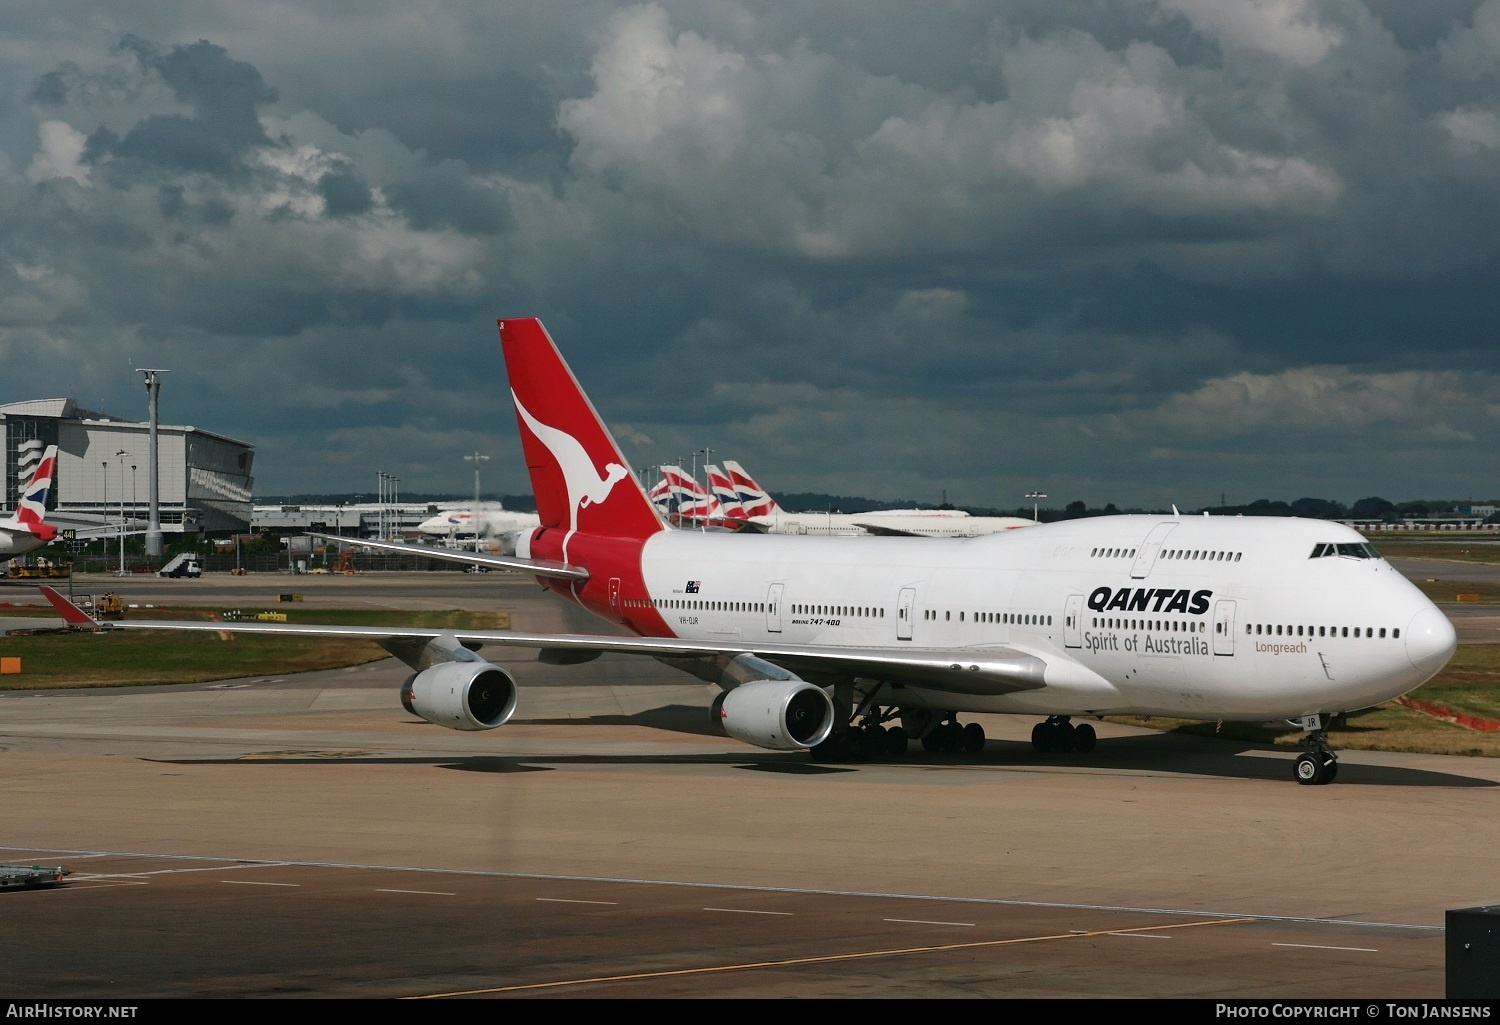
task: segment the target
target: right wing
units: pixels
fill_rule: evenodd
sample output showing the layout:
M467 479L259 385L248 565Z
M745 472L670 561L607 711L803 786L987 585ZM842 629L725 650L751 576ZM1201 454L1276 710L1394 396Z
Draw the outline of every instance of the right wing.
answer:
M537 576L577 581L587 580L590 574L584 568L550 560L543 560L400 543L350 538L311 532L308 536L330 541L337 541L349 546L373 548L378 550L497 569L517 570Z

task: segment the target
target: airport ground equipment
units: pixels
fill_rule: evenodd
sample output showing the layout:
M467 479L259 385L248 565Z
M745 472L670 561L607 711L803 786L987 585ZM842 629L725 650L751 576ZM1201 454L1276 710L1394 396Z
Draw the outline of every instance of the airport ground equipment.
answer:
M157 572L159 577L170 578L188 577L192 578L201 577L202 571L196 553L187 552L178 554Z
M22 865L18 864L0 864L0 890L50 888L61 882L64 877L71 874L70 870L63 866Z

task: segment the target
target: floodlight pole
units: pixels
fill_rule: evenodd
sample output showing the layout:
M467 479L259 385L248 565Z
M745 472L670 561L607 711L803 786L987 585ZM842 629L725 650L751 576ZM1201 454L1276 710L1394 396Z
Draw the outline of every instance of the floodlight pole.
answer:
M1047 497L1047 495L1039 492L1031 492L1024 497L1034 500L1034 524L1039 522L1039 500Z
M705 482L707 482L708 474L707 468L711 454L713 450L706 447L694 455L700 454L704 455ZM700 521L701 528L706 531L706 525L709 512L712 507L712 500L705 505ZM705 490L712 498L712 489L706 486ZM694 484L696 487L696 465L695 463L694 474Z
M475 532L474 544L476 552L480 551L479 522L480 484L480 467L482 462L490 459L488 455L483 455L476 450L473 454L464 456L464 460L474 462L474 492L473 525Z
M126 527L125 512L124 457L129 453L122 449L117 451L116 456L120 463L121 477L119 554L120 558L119 576L126 576L125 545Z
M147 561L160 560L163 553L163 537L160 524L158 454L158 409L161 380L159 376L171 371L162 369L142 369L148 394L149 429L148 476L148 494L149 518L145 541Z

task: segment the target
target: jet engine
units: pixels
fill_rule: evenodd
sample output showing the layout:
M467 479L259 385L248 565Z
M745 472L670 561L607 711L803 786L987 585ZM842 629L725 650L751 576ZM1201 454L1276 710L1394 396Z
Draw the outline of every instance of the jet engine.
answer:
M800 750L814 747L830 736L835 720L835 710L827 692L764 660L747 654L738 656L721 672L721 685L732 687L714 699L712 713L728 736L770 750Z
M513 677L498 666L477 659L472 661L446 662L416 673L404 682L401 689L402 704L407 711L437 725L460 731L479 731L499 727L509 720L517 706L517 687Z

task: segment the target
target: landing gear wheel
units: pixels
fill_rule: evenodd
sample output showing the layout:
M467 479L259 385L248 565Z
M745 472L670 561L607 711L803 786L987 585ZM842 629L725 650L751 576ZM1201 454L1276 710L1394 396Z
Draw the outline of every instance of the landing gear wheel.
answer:
M1046 741L1047 735L1047 729L1045 723L1040 722L1035 724L1031 733L1031 742L1035 751L1039 753L1044 753L1047 749Z
M1065 722L1051 725L1049 731L1050 750L1056 753L1070 753L1074 748L1074 737L1075 731L1071 724Z
M1332 782L1337 776L1338 763L1330 753L1303 753L1295 762L1294 773L1297 783L1305 785L1322 785Z
M962 743L964 751L971 753L977 753L983 749L985 741L985 731L979 723L969 723L962 728Z
M1319 723L1316 728L1312 729L1305 741L1310 750L1299 756L1294 766L1294 777L1300 785L1320 785L1332 782L1337 776L1337 759L1327 740L1327 730Z
M887 750L888 754L894 757L904 756L907 752L909 740L906 730L900 726L896 726L889 729L886 733Z
M1081 753L1088 753L1095 749L1097 738L1097 734L1093 726L1084 722L1076 727L1074 735L1074 748Z
M970 723L962 726L961 733L963 750L970 753L977 753L983 749L986 739L984 728L979 723Z
M955 721L942 725L942 736L940 750L944 753L957 753L963 749L964 741L963 728Z
M1318 758L1310 753L1304 753L1298 757L1294 765L1294 775L1297 782L1304 785L1313 785L1320 782L1319 776L1322 775Z

